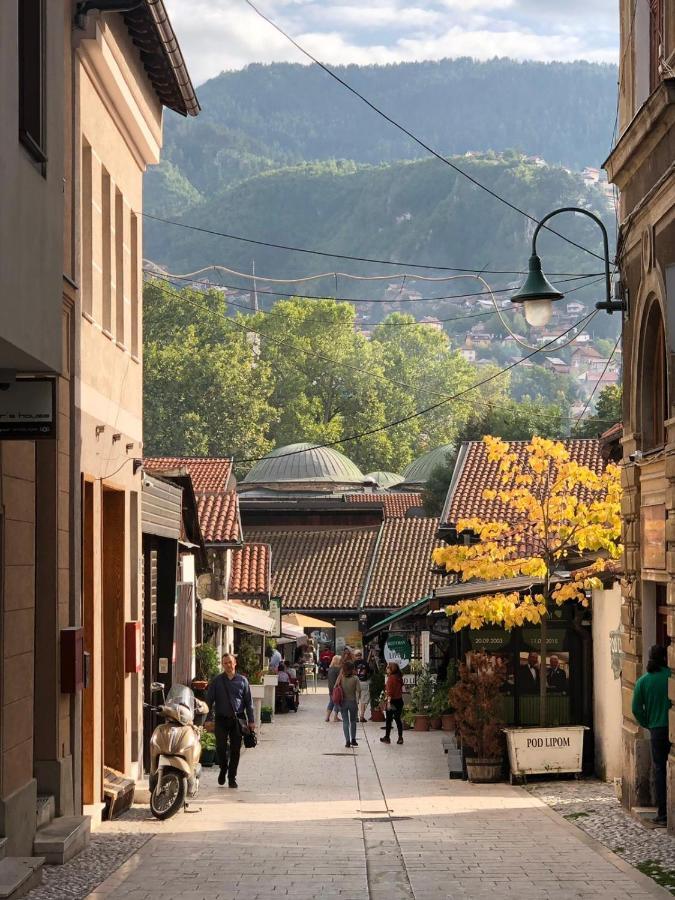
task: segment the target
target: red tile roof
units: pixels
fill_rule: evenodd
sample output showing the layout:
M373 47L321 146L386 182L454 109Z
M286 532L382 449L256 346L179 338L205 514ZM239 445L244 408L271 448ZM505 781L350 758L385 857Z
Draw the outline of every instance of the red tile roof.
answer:
M422 494L414 492L391 493L387 492L368 492L364 493L355 493L346 495L346 502L353 503L383 502L384 506L384 519L405 517L409 509L423 508Z
M439 519L412 517L408 518L393 518L383 522L376 558L363 605L366 609L379 608L396 609L420 599L446 582L447 576L432 574L431 551L442 544L436 537Z
M322 609L358 609L380 527L309 530L246 528L247 540L270 544L272 555L272 592L282 598L283 609L317 610Z
M203 458L156 457L144 459L144 467L147 471L158 473L179 469L185 470L191 477L195 493L227 490L232 476L232 458L223 458L213 457Z
M483 442L468 442L462 446L453 479L442 515L442 522L456 524L460 519L480 518L486 521L511 521L514 517L513 509L503 504L498 497L492 500L484 500L483 493L487 490L508 489L512 483L502 484L498 461L489 461L486 446ZM588 467L598 473L602 472L605 465L601 452L600 442L595 439L575 439L562 442L570 453L572 460ZM528 442L524 441L509 442L509 449L516 452L521 460L525 461ZM586 489L579 488L578 496L588 500L591 495ZM515 484L518 466L511 476Z
M230 543L239 544L243 541L238 496L235 490L223 492L206 492L197 494L198 515L201 530L205 544L226 544Z
M262 543L246 543L242 548L232 551L232 567L228 594L231 599L239 599L244 600L259 607L261 600L270 596L271 587L270 582L270 549L268 544Z

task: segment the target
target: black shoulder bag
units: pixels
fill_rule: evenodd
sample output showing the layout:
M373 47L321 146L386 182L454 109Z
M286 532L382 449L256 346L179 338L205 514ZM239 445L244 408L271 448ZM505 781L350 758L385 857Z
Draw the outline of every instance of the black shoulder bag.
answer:
M244 716L240 715L239 711L235 709L230 692L227 676L224 676L224 684L229 704L237 720L244 745L247 749L251 749L257 747L257 736L255 732L250 729L248 722ZM250 691L248 684L246 689Z

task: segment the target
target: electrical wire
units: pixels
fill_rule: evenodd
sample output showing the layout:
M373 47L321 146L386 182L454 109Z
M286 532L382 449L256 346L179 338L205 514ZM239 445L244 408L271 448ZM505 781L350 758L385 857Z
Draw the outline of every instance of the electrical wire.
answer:
M458 300L486 296L488 292L484 291L430 297L395 299L379 298L361 299L336 296L300 294L296 292L286 292L273 290L257 289L257 293L277 297L283 297L322 301L328 299L338 302L357 304L376 304L380 303L392 305L399 303L432 303L445 300ZM203 287L208 287L216 289L225 288L233 291L242 292L248 290L243 287L222 282L216 283L181 275L159 272L152 268L142 269L147 275L169 281L177 280ZM568 294L596 284L605 279L603 274L591 281L587 280L583 284L565 291ZM583 279L589 279L593 276L584 275L571 277L551 282L555 285L563 284ZM514 287L495 288L493 294L512 293ZM460 278L471 278L473 274L458 276L448 276L444 281ZM251 306L241 307L251 311ZM232 305L237 306L233 301L229 301ZM207 268L220 268L215 266Z
M603 369L594 386L592 391L587 400L585 405L577 419L575 425L575 429L579 424L589 407L593 397L604 376L607 371L620 343L622 335L619 334L613 349Z
M478 180L425 142L411 131L383 111L325 64L320 61L307 50L295 39L285 31L276 22L266 15L250 0L243 0L251 9L323 71L359 99L378 115L403 133L437 159L467 179L474 185L505 205L537 225L541 224L537 218L511 202ZM545 229L573 246L603 261L603 257L548 226L544 225Z
M162 223L213 236L221 237L258 246L281 250L356 262L400 267L411 269L474 273L481 271L486 274L515 275L527 275L524 270L498 270L457 267L405 262L367 257L363 257L283 244L245 237L234 233L222 232L164 218L147 213L141 212L142 217ZM551 276L575 274L551 272ZM544 229L557 233L544 224ZM254 277L249 274L245 275L241 273L243 277ZM384 278L393 276L370 276ZM599 273L586 273L591 276ZM341 273L347 277L351 277L346 273Z

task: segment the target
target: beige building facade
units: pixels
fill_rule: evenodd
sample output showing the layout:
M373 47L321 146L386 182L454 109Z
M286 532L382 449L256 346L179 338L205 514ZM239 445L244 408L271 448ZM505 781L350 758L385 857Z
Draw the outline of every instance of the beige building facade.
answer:
M631 701L634 684L644 670L650 644L667 643L675 634L675 355L675 7L664 0L621 0L621 54L618 140L605 166L610 180L620 191L619 215L621 224L618 253L621 280L627 309L624 315L624 362L623 513L625 552L622 608L623 648L622 684L623 702L623 803L628 807L651 805L653 798L649 736L632 718ZM669 766L669 828L675 827L675 757L671 751ZM675 739L675 711L671 711L670 736ZM675 650L670 647L670 665L675 664ZM675 683L671 681L671 697L675 700Z

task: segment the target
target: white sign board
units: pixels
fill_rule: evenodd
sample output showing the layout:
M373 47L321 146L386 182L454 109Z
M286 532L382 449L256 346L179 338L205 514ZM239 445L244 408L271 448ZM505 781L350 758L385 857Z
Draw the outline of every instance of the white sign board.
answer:
M410 640L406 635L390 633L387 637L386 643L384 649L384 657L387 663L396 662L403 671L410 663L412 656L412 649Z
M271 598L269 604L268 615L274 620L274 626L270 636L274 637L281 637L282 633L281 626L281 600L278 598Z
M557 773L576 773L582 771L583 732L588 729L584 726L557 726L544 728L505 728L511 773L517 775Z

